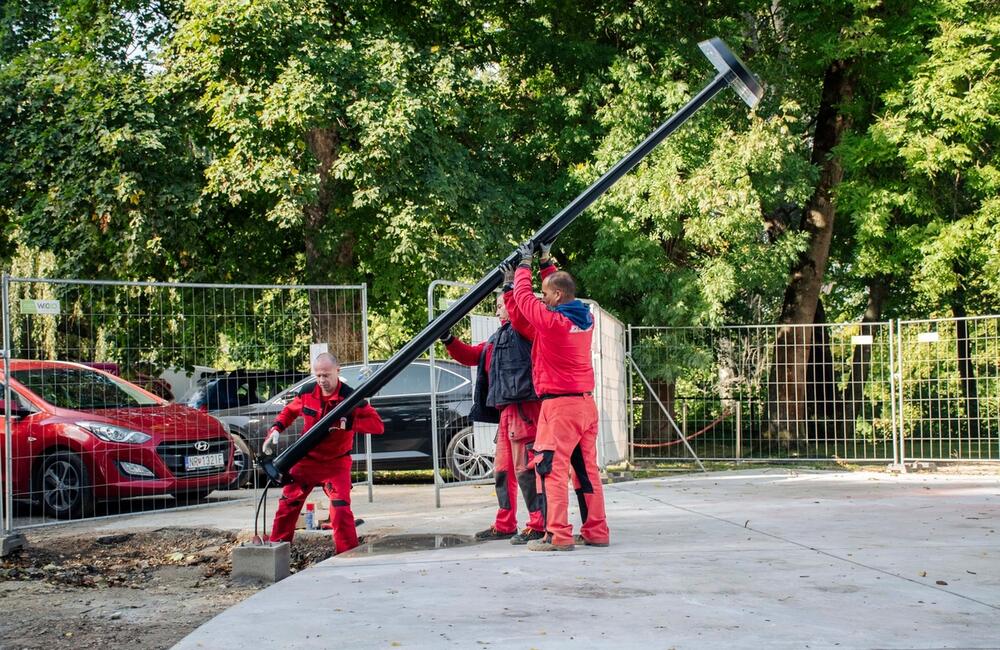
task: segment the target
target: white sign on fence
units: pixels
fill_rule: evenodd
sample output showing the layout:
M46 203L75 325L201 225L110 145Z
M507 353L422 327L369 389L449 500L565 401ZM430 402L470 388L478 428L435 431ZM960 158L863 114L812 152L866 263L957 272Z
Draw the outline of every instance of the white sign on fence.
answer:
M48 300L20 299L20 309L22 314L37 315L57 315L61 313L59 300Z
M310 368L320 354L324 354L329 352L329 347L327 343L310 343Z

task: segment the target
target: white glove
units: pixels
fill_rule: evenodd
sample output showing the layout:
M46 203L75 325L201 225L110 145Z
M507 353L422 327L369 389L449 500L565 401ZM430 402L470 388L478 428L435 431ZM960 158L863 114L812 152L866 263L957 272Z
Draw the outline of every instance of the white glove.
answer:
M262 446L262 452L266 455L272 455L275 453L280 435L280 431L276 428L271 428Z
M540 262L545 262L551 260L551 249L554 242L550 242L547 244L540 244L540 254L539 258Z

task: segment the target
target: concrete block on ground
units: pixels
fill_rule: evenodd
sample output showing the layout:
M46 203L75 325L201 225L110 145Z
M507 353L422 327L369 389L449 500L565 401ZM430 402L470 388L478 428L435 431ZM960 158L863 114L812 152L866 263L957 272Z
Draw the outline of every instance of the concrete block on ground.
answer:
M232 579L240 581L254 581L268 583L274 583L290 576L290 542L265 542L261 544L245 543L233 549L232 558Z
M0 536L0 557L5 557L18 550L26 547L26 541L22 534L18 533L11 533L11 534Z

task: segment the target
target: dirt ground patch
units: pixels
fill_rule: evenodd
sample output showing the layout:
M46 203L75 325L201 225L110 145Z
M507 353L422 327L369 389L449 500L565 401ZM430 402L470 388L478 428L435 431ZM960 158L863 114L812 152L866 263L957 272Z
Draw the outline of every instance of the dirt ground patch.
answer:
M0 649L143 648L169 648L195 628L222 611L257 592L261 586L235 583L230 579L232 547L243 542L234 532L211 529L165 529L126 531L111 535L66 534L55 529L33 531L27 535L28 547L0 561ZM333 555L330 538L299 536L292 548L292 572L300 570Z

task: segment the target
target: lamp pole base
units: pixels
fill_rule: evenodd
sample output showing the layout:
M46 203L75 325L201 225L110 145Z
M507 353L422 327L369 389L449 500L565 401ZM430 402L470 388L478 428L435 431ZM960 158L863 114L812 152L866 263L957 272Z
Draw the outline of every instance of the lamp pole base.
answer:
M283 485L283 477L281 473L275 465L272 458L268 458L260 462L260 466L269 479L274 485L279 486Z

